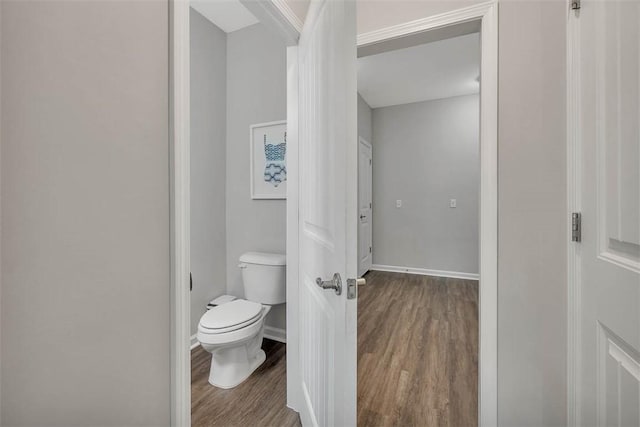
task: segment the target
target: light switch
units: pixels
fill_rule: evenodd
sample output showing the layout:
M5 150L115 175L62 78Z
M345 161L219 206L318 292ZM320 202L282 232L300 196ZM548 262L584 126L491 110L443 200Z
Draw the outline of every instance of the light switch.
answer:
M402 206L402 200L396 200L396 206L397 208L401 208Z
M455 199L450 199L450 208L456 208L457 206L457 200Z

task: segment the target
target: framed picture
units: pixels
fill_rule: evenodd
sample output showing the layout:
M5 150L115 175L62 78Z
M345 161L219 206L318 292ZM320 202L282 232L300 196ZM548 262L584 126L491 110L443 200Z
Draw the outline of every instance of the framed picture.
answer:
M286 121L269 122L250 126L250 167L251 199L286 199L286 182L287 178L286 161Z

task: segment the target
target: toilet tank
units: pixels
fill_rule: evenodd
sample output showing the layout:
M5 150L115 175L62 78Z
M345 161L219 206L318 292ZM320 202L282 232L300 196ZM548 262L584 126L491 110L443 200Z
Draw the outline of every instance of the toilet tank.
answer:
M245 294L245 298L250 301L268 305L282 304L286 302L286 256L281 254L257 252L247 252L239 258Z

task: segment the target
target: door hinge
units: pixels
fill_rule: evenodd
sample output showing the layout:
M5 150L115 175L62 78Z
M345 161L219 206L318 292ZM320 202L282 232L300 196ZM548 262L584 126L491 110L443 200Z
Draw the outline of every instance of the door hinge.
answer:
M575 213L572 213L572 241L575 242L581 242L581 234L582 228L581 213L577 212L573 212Z
M369 249L369 253L373 252L372 251L372 247L370 245Z
M571 8L573 10L577 10L581 9L581 0L570 0Z

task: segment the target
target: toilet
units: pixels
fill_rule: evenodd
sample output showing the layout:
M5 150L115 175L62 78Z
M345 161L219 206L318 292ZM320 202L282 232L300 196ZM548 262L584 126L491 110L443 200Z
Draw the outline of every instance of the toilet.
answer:
M239 267L242 272L243 285L246 299L241 299L230 296L224 296L216 300L224 302L208 310L201 318L198 327L197 338L203 349L212 354L209 383L219 388L228 389L237 386L249 377L266 359L265 353L261 348L264 331L265 318L273 305L286 303L286 289L285 285L286 269L286 255L260 252L248 252L239 257Z

